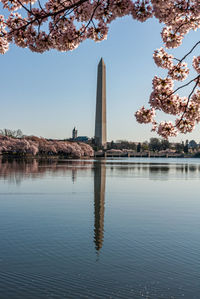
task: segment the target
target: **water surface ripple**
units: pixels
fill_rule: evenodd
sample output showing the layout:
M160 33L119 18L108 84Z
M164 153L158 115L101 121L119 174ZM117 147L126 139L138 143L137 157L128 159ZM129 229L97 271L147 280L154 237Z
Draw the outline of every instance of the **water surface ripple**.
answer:
M125 158L123 159L95 160L59 160L39 161L34 159L29 161L0 159L0 299L65 298L166 298L200 298L200 201L199 196L200 174L200 159Z

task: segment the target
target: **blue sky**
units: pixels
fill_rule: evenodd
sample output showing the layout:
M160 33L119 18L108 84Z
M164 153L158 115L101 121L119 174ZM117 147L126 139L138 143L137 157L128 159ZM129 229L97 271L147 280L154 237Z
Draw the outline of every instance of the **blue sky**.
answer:
M129 17L117 20L111 24L107 40L99 43L88 41L84 42L75 51L64 53L53 51L42 54L33 53L26 49L18 48L12 45L9 51L0 57L1 107L0 128L21 129L24 134L41 136L49 138L65 138L70 137L73 126L77 126L79 135L86 135L90 137L94 135L97 65L102 56L106 64L107 76L107 126L108 140L115 140L122 139L138 141L149 140L150 137L157 137L156 133L150 133L150 125L140 125L135 122L134 112L144 104L148 107L148 100L151 89L152 77L156 74L160 74L160 70L155 65L152 58L153 50L162 46L160 34L161 26L155 19L144 23L137 22ZM181 57L197 40L197 33L192 33L185 39L182 47L177 51ZM182 135L171 141L190 139L200 142L199 127L192 134ZM160 119L168 120L170 118L163 115Z

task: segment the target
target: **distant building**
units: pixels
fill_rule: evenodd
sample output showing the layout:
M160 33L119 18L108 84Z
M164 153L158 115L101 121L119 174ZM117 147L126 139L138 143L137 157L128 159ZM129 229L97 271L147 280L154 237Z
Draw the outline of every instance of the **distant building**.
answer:
M195 140L191 140L188 144L188 148L190 149L194 149L198 148L198 145Z
M78 131L75 126L72 131L72 138L67 139L70 141L83 142L88 143L89 139L90 141L89 137L85 136L78 136Z
M74 139L73 140L81 142L86 142L90 139L86 136L79 136Z
M75 126L72 131L72 138L74 141L77 137L78 131Z

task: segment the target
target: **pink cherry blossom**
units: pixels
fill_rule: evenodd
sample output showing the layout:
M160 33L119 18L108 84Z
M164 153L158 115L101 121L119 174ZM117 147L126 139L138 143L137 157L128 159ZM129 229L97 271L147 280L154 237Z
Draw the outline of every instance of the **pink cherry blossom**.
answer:
M175 33L172 26L168 26L170 27L164 27L161 34L162 38L166 48L176 48L181 45L183 37L184 37L183 35L179 33Z
M171 69L173 66L173 55L169 54L162 48L155 50L153 56L154 60L157 65L157 66L167 69Z
M196 93L195 92L192 96L192 100L200 105L200 90L197 90Z
M180 47L185 36L190 32L200 28L200 7L199 0L84 0L46 0L42 1L36 0L0 0L2 7L2 11L0 17L0 54L4 54L8 51L10 42L20 47L29 49L34 52L42 53L54 49L63 52L74 50L83 42L88 39L99 42L107 38L109 31L110 23L117 19L125 16L129 16L138 21L143 22L151 18L157 19L162 25L161 35L163 44L161 48L154 51L153 56L154 62L159 68L167 70L166 77L163 79L158 76L154 76L153 81L153 86L149 101L150 108L142 108L135 113L136 119L141 123L155 123L154 114L154 109L162 113L177 116L180 121L176 122L178 127L179 131L184 133L194 127L199 120L198 114L200 113L197 103L197 93L200 86L200 56L194 57L193 62L186 65L185 61L189 58L191 53L200 45L200 41L193 45L183 57L175 57L174 53L170 54L165 50ZM39 141L39 150L51 153L60 152L71 154L76 153L78 156L83 155L83 149L81 145L74 146L64 143L48 144L43 141ZM194 77L190 77L188 82L181 85L174 89L174 80L181 82L191 75L188 70L193 67L199 76ZM177 91L187 86L190 86L190 91L184 97L180 97ZM163 122L160 126L159 133L167 134L167 124L170 128L170 123ZM173 132L172 127L168 132L169 136ZM183 120L184 118L185 124L184 129L182 129ZM192 117L195 124L191 124ZM27 148L25 144L23 148Z
M193 66L194 68L197 72L198 73L200 74L200 56L196 57L194 57L193 60Z
M43 155L47 156L52 155L63 155L68 157L79 158L84 156L89 157L93 156L94 152L91 146L87 144L83 143L71 142L67 141L47 140L43 138L39 138L34 136L27 136L23 138L13 138L5 136L0 135L0 154L6 154L31 155L35 156L36 155Z
M145 109L143 105L143 107L135 113L135 116L138 122L141 123L151 123L153 121L155 114L155 109L151 108L152 109Z
M189 73L189 70L186 63L178 63L178 64L173 66L169 71L168 73L170 77L174 80L182 81L186 79Z
M177 136L177 131L174 126L172 122L171 121L165 122L164 121L159 124L158 129L157 131L159 135L166 139L169 137L173 137Z
M192 132L193 128L194 130L195 125L195 121L193 120L184 119L180 118L182 119L177 119L175 123L176 124L176 128L182 133L185 134L189 132Z

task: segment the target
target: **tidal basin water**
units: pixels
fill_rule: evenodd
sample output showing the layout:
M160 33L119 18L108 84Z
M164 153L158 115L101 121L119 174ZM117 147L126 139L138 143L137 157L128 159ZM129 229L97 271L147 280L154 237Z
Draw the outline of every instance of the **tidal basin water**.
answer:
M0 299L65 298L170 298L200 298L200 159L171 159L125 158L123 159L104 160L32 161L16 161L0 160Z

